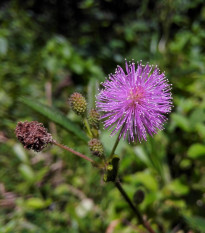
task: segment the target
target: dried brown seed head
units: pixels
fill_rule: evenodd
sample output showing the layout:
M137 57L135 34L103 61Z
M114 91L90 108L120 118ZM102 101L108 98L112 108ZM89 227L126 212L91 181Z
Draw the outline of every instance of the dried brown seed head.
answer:
M47 132L47 130L43 125L43 124L36 121L32 121L30 122L24 121L26 122L18 122L18 123L15 130L16 135L19 141L23 144L24 148L28 149L29 150L31 149L37 152L42 151L49 143L53 143L53 140L51 134Z

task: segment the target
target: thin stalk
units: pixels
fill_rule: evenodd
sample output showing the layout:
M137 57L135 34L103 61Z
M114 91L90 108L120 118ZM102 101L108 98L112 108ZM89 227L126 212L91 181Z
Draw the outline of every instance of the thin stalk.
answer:
M119 136L118 136L113 147L111 152L109 158L113 158L111 157L113 156L118 145L120 140Z
M118 178L117 178L115 182L115 185L121 194L122 196L129 205L137 217L139 222L149 231L147 232L154 233L156 232L154 231L146 220L144 220L138 208L133 203L121 185L121 184Z
M90 126L88 122L87 118L83 118L84 124L87 130L89 137L93 138L92 137L93 135L91 131Z
M78 152L70 148L55 141L52 143L59 147L72 153L88 161L92 163L94 163L94 160L91 159L85 155L80 153L81 152Z
M113 158L111 157L113 156L118 145L120 141L120 135L124 127L124 123L119 133L114 145L111 152L109 156L109 158Z

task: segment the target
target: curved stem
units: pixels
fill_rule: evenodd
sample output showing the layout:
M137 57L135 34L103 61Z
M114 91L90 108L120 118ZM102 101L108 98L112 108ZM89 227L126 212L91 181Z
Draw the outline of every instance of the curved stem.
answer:
M78 152L70 148L55 141L52 143L59 147L72 153L88 161L92 163L94 163L94 160L91 159L85 155L80 153L81 152Z
M149 223L145 220L143 218L138 208L133 203L121 185L121 184L118 178L117 178L115 182L115 185L120 192L123 197L125 200L129 205L137 217L139 222L148 230L148 232L152 233L156 233L155 232L151 227Z

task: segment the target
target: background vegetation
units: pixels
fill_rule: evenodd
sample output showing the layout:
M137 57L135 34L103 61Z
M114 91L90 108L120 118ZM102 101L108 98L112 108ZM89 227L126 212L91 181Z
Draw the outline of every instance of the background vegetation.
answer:
M122 1L114 0L81 0L77 1L37 0L24 1L20 0L1 1L0 6L0 147L0 233L59 233L66 232L73 233L120 232L144 232L136 227L136 220L129 208L112 184L104 184L99 173L91 165L72 155L54 147L37 154L30 151L25 151L15 138L14 131L17 121L36 120L44 123L56 139L89 156L86 140L81 131L83 127L80 119L73 114L68 105L67 99L72 92L78 91L87 96L90 108L94 103L93 99L100 83L108 73L114 72L116 65L124 66L124 58L156 64L166 72L167 77L173 85L174 108L164 131L142 144L129 144L122 141L118 149L118 153L121 159L120 174L124 187L132 199L136 189L142 189L145 193L145 200L139 207L153 223L153 227L159 232L205 232L205 108L205 5L203 0L154 0L137 1L133 0ZM108 152L111 148L115 139L110 139L109 133L102 129L102 140ZM81 125L81 129L75 127L71 122ZM59 115L54 108L63 113L65 117ZM52 109L43 107L39 103L52 107Z

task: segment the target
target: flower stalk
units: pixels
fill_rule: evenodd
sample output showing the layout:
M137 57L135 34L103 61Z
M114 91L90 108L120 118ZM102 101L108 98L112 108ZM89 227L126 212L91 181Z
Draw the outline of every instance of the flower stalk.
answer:
M87 131L88 136L91 138L93 137L93 135L91 131L89 123L86 117L84 118L83 119L83 120L85 127Z
M113 147L109 157L111 159L115 153L115 151L120 141L120 137L118 136Z
M151 233L155 233L155 231L153 230L148 222L144 220L139 210L136 205L134 205L130 198L129 198L127 194L123 188L119 180L119 178L117 178L114 183L115 183L116 188L118 189L124 199L129 205L131 209L132 209L136 216L138 220L148 231L149 232Z
M111 152L109 156L109 159L113 159L112 158L115 153L115 151L120 141L122 132L125 124L122 125L124 126L122 126L117 138Z

